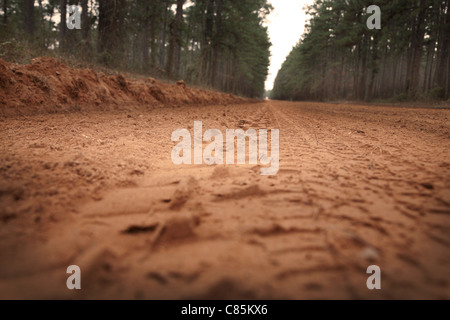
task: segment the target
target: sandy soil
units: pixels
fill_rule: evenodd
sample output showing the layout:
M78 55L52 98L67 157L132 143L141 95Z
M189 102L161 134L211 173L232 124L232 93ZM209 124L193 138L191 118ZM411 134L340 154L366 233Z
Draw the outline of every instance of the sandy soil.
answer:
M361 299L376 298L450 298L450 110L435 110L278 102L203 106L153 107L103 112L88 111L0 117L0 298L121 298L142 299L205 298L209 299L230 298L294 299L313 298ZM204 129L251 128L280 129L280 172L274 177L259 176L259 166L243 165L214 166L200 165L173 166L170 155L174 144L170 139L173 130L181 128L193 129L194 120L202 120ZM82 290L72 292L66 288L66 268L74 263L82 269ZM366 288L367 266L380 265L382 273L382 290L371 291Z

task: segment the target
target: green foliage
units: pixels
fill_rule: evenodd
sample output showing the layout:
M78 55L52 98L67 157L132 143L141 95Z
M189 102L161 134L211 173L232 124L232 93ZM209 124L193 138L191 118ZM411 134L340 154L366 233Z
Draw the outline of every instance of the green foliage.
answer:
M413 99L430 92L429 96L442 99L448 98L449 86L448 79L450 71L448 59L450 40L450 14L449 1L431 0L369 0L317 0L307 9L311 18L305 33L297 46L293 49L280 69L274 84L272 98L291 100L325 100L344 99L361 100L384 99L391 97L405 97ZM382 30L370 30L365 26L369 16L364 10L371 5L378 5L381 9ZM436 86L443 88L440 92L431 88Z
M193 6L188 9L186 19L191 45L191 58L186 62L187 76L188 81L208 85L226 91L252 97L262 97L264 92L264 83L268 73L270 53L269 49L271 45L268 38L267 29L261 25L272 8L265 0L249 0L245 1L233 0L195 0Z

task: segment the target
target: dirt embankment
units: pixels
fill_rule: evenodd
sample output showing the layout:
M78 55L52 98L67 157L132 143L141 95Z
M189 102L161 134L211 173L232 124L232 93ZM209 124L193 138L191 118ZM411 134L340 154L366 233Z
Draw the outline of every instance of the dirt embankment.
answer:
M182 81L178 81L177 84L164 84L152 78L141 80L130 80L121 75L109 75L90 69L73 69L52 58L43 57L34 59L27 65L21 65L10 63L0 59L0 115L26 114L84 110L98 110L147 108L162 105L186 105L243 103L246 99L229 94L190 88Z

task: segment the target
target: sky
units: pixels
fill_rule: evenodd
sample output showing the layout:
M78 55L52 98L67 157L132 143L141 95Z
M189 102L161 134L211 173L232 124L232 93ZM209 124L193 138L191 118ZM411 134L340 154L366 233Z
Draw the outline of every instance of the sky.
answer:
M270 39L272 43L271 52L271 64L269 70L269 75L265 83L266 90L271 90L278 71L287 56L298 41L303 33L307 17L305 10L303 10L305 6L313 3L313 0L269 0L274 9L268 18L268 23L267 23Z

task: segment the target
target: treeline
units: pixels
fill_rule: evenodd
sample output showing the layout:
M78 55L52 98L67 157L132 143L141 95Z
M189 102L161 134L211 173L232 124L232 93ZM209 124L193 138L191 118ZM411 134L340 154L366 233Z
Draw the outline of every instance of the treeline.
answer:
M450 0L318 0L308 8L311 19L305 33L286 59L275 80L272 98L295 100L370 100L379 99L404 100L422 98L449 99L450 79ZM369 29L366 24L370 15L364 11L371 5L378 5L381 10L381 30Z
M0 11L1 15L0 48L2 43L24 39L45 50L114 68L118 68L171 79L182 79L189 83L211 87L223 91L251 97L262 97L264 90L264 82L267 77L270 53L270 42L263 22L272 9L266 0L97 0L37 0L2 0ZM69 5L78 5L81 12L81 29L69 30L64 22L69 16Z

